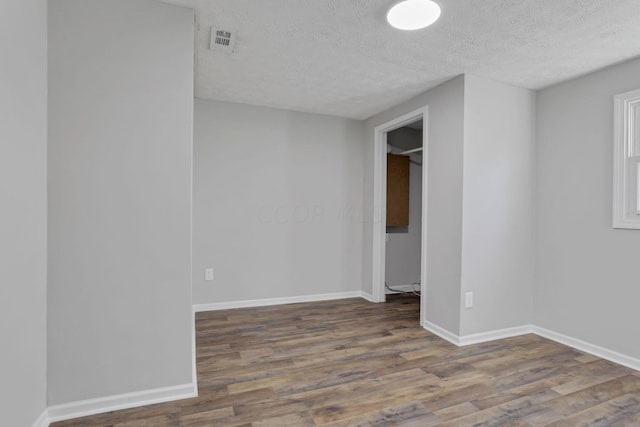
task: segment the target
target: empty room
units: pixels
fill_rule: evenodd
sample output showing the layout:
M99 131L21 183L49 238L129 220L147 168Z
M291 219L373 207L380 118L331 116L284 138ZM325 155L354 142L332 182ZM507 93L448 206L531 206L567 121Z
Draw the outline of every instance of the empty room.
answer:
M640 426L640 261L640 4L631 0L0 0L0 427L376 426L503 427Z

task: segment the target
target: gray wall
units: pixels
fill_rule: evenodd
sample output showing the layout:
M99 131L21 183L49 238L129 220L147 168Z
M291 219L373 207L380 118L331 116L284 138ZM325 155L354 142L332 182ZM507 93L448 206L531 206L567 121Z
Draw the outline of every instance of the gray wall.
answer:
M470 291L474 292L474 308L461 310L460 336L531 324L533 312L533 231L534 221L533 210L535 119L535 92L476 76L467 74L465 78L465 116L462 245L462 294Z
M50 2L49 39L49 251L48 376L50 405L154 388L192 383L192 326L190 268L194 16L192 11L151 0L58 0Z
M394 153L416 148L422 146L422 130L410 128L406 126L387 133L387 143L395 148Z
M421 107L429 105L428 201L427 222L429 236L427 243L427 300L426 315L428 321L457 334L460 326L460 308L462 220L462 180L464 125L464 77L460 76L420 95L398 106L377 115L366 121L364 160L364 209L363 240L364 244L362 289L371 294L372 288L373 187L374 143L374 131L375 127Z
M269 298L299 296L360 290L362 262L362 159L363 125L361 121L220 102L195 100L194 209L194 303L199 304ZM205 267L214 267L214 281L204 281Z
M0 412L3 426L30 426L46 407L46 171L47 24L46 19L47 2L43 0L3 0L0 4L0 51L2 55L0 70L0 350Z
M638 271L640 247L640 230L616 230L612 229L613 95L640 88L640 60L635 60L546 89L538 93L537 114L538 119L536 215L537 223L535 324L640 359L640 342L637 338L640 315L637 305L640 294Z

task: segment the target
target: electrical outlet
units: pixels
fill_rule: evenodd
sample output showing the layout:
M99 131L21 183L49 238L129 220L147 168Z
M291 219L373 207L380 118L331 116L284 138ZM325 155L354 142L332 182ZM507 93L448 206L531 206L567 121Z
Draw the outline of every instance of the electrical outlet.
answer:
M472 308L474 303L474 301L473 300L474 296L473 292L468 292L466 293L465 294L465 308Z
M208 281L213 281L214 279L214 272L213 268L206 268L205 271L205 280Z

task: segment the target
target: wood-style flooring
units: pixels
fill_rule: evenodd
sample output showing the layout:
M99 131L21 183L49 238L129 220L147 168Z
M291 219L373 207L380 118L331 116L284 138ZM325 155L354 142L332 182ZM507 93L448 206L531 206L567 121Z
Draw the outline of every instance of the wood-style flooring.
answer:
M640 373L533 335L529 335L459 348L422 329L418 324L419 300L411 296L391 296L386 304L375 304L357 299L199 313L197 317L197 360L199 397L57 423L52 426L115 426L119 427L164 426L418 426L497 426L508 427L555 426L640 426Z

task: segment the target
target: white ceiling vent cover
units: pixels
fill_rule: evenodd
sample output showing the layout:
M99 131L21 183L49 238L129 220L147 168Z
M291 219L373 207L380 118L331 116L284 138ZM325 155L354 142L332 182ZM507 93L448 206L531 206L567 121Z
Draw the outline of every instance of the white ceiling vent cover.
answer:
M233 32L212 27L211 31L210 50L214 50L221 51L228 53L232 53L234 50L236 38L236 33Z

